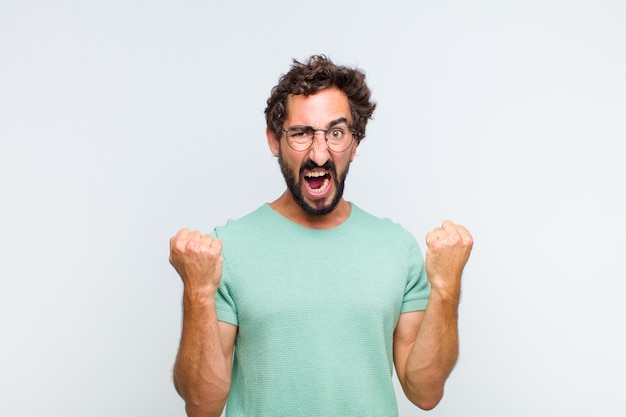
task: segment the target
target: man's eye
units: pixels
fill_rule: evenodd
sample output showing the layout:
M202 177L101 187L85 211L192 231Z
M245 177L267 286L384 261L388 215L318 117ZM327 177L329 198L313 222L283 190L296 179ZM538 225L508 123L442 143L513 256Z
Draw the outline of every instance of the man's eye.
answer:
M295 129L292 129L289 131L290 137L295 138L300 138L309 136L309 133L307 129L304 129L299 128Z
M340 139L344 136L344 132L343 129L342 129L336 128L338 129L332 129L329 133L329 138L336 139Z

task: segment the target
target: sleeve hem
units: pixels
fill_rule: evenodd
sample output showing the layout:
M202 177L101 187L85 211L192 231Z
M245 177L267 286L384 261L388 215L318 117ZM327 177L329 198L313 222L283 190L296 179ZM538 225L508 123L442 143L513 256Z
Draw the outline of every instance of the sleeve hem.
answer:
M218 309L217 308L218 321L220 321L228 323L233 325L238 326L238 322L237 315L231 312Z
M416 300L414 301L409 301L405 302L402 304L401 313L403 313L415 311L421 311L426 309L428 302L428 300Z

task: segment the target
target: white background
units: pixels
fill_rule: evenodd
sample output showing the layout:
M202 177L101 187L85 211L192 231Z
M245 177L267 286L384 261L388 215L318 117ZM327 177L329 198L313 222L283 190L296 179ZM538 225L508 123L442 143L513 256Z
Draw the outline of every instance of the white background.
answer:
M373 214L400 222L422 242L425 233L447 217L464 224L474 233L476 244L464 277L464 293L460 310L461 355L442 402L429 416L623 416L626 363L623 260L626 249L625 155L626 123L626 3L622 1L334 1L125 1L63 0L54 2L1 0L0 15L0 416L184 416L184 408L171 383L171 369L179 339L181 282L167 261L169 237L184 226L207 231L276 198L285 187L279 169L265 143L263 110L271 88L293 59L324 52L337 62L365 69L378 108L349 174L345 196ZM412 407L398 390L401 416L428 414Z

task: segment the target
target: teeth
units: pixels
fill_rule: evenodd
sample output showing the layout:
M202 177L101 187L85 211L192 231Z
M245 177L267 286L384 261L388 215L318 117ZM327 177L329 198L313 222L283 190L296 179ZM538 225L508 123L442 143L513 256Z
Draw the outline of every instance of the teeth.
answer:
M310 178L313 177L319 177L324 176L328 173L324 172L308 172L305 176Z

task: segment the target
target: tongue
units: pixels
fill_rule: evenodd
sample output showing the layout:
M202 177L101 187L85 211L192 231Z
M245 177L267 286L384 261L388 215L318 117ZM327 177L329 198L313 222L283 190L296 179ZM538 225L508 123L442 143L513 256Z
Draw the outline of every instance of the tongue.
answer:
M325 177L321 176L323 177L315 177L307 179L309 186L313 189L318 189L322 187Z

